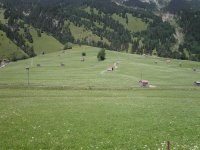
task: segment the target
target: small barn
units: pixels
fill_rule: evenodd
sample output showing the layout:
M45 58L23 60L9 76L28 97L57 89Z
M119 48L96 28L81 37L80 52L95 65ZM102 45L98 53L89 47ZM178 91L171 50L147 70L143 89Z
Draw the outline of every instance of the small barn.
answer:
M200 86L200 81L195 81L193 84L193 85L198 86Z
M109 65L107 69L107 71L113 71L114 70L114 66L113 65Z
M140 86L143 87L149 87L149 81L147 80L140 80L139 83Z

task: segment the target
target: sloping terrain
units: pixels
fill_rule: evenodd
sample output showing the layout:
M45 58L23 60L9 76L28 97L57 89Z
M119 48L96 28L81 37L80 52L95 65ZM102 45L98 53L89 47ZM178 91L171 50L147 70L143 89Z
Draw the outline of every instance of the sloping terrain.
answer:
M4 18L1 23L1 30L6 33L7 37L30 57L34 57L35 56L43 51L51 52L56 51L69 42L80 45L88 45L96 47L105 48L116 51L125 51L128 53L146 54L150 55L155 54L162 57L181 59L187 59L196 61L200 61L199 48L198 40L200 39L196 28L199 24L195 22L195 19L191 21L190 25L196 27L188 30L188 22L181 19L186 17L189 10L189 19L199 15L199 14L194 11L198 9L192 6L198 6L199 3L195 0L191 1L185 1L180 4L187 8L187 11L178 8L180 6L176 6L172 3L181 3L175 0L171 1L120 1L114 2L110 0L95 1L85 0L78 0L74 1L68 0L64 1L60 0L55 3L55 0L47 1L39 1L35 0L31 1L20 0L19 4L12 0L2 1L1 18ZM172 11L176 17L175 21L177 25L173 26L170 22L164 22L159 14L166 11L170 10L170 6L176 7L178 11ZM31 33L27 25L34 29L37 33L39 38L36 38L36 32ZM39 37L41 33L46 33L43 35L48 35L47 41L43 41L46 36ZM186 33L185 38L182 38L180 43L180 33ZM136 5L135 7L135 3L141 4L145 4L143 9ZM53 43L48 46L44 46L40 43ZM131 2L134 6L127 4L129 7L122 5ZM21 30L24 30L22 35Z
M193 82L199 80L199 72L200 64L197 62L174 60L170 60L168 59L155 57L134 55L109 51L106 51L106 60L100 63L97 59L97 54L100 48L96 48L84 46L77 46L72 49L65 51L61 51L43 55L34 58L21 61L11 64L7 67L1 70L0 74L1 78L0 84L17 85L26 85L27 81L27 76L25 68L30 66L30 81L31 85L40 86L61 86L86 88L90 87L99 88L127 88L138 87L138 82L141 78L149 80L151 84L159 88L164 87L189 87L193 86ZM117 64L117 68L112 72L107 71L108 67ZM82 52L86 52L85 60L83 63L82 59ZM14 77L12 75L17 72ZM192 70L195 68L196 72Z
M63 49L63 44L60 43L60 42L50 35L49 35L46 33L41 33L41 38L39 35L38 37L37 30L35 28L31 27L30 30L30 32L33 38L33 46L35 50L36 54L41 54L43 52L48 53L58 51L62 49Z
M15 61L19 59L24 59L28 57L21 49L14 44L11 40L7 38L6 34L4 32L0 31L0 60L6 59L7 60Z
M63 48L63 45L57 40L50 35L48 35L45 33L40 33L40 36L38 36L38 33L36 29L32 27L29 27L26 29L30 30L30 34L31 38L33 41L30 43L25 37L25 31L24 33L25 28L21 27L20 30L20 34L26 42L28 44L33 47L36 54L40 54L43 52L47 53L57 51ZM5 32L1 30L0 32L1 34L0 54L0 58L3 59L7 59L13 61L26 58L30 57L26 54L26 52L22 50L20 46L17 46L16 42L14 39L10 39ZM0 21L4 26L8 24L8 20L4 17L5 10L1 8L0 11Z
M200 129L199 125L200 103L199 87L192 85L194 81L200 80L200 66L199 62L184 61L147 56L142 56L116 52L106 51L106 60L102 62L97 60L97 54L100 49L86 46L81 46L65 51L61 51L47 54L9 64L5 67L0 69L0 135L0 147L3 149L28 149L32 150L39 149L139 149L167 149L167 141L171 142L171 148L180 150L197 149L200 147L199 136ZM139 86L138 81L142 79L150 81L150 88L143 88ZM106 71L111 65L118 66L112 71ZM25 67L30 67L29 74L29 81L30 85L28 87L28 73ZM85 61L81 61L82 56L82 52L86 52Z
M106 0L92 2L87 0L83 1L77 0L75 3L69 0L63 1L58 1L56 4L52 1L48 2L44 1L43 2L33 1L29 2L21 0L21 3L16 3L12 0L8 0L5 4L4 18L8 19L8 25L4 25L3 28L5 32L10 32L14 27L15 31L14 34L10 37L13 41L17 39L17 45L31 57L35 56L37 52L31 43L35 43L29 29L24 29L25 33L21 36L18 32L19 28L24 28L24 25L27 24L40 31L45 32L53 37L63 44L70 42L77 44L84 44L97 47L102 47L117 51L123 51L141 54L145 53L150 55L154 49L158 50L157 55L166 57L171 55L170 47L174 44L173 34L174 30L170 28L170 24L163 23L161 19L148 10L148 12L125 7ZM134 43L139 41L142 43L143 47L139 47ZM156 37L152 38L152 32L159 32ZM169 47L163 51L161 48L164 47ZM166 35L166 28L170 30ZM30 43L23 43L24 39ZM21 9L21 11L17 10Z

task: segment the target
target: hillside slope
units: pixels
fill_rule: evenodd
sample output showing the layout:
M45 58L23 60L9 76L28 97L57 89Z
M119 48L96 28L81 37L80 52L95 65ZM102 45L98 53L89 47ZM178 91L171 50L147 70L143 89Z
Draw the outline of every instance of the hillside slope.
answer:
M41 31L36 29L33 27L26 25L23 21L19 20L17 21L20 26L18 26L18 27L8 23L9 19L6 18L5 14L5 9L1 8L0 9L0 16L1 30L0 28L2 40L1 41L1 46L0 51L1 49L0 58L3 59L16 60L26 58L30 57L28 56L30 55L26 54L26 49L22 50L20 44L19 46L15 38L13 38L10 36L7 35L11 33L8 32L10 28L12 33L14 28L15 30L14 32L18 32L19 34L25 42L25 44L32 46L36 54L40 54L44 51L46 53L47 53L59 50L63 48L63 44L62 44L52 36L50 35L48 35L44 32L41 33ZM30 36L30 39L28 37L27 39L27 35L29 35ZM40 35L38 35L38 31L40 31ZM15 28L17 27L18 28L17 31ZM13 33L14 35L12 36L17 36ZM30 40L31 39L32 41L30 43Z
M73 2L69 0L63 1L58 1L55 5L54 1L48 1L48 5L46 1L41 2L35 1L28 2L21 0L21 3L16 3L12 0L9 0L4 3L5 12L4 14L9 23L7 28L13 28L14 26L17 31L18 27L23 25L23 22L51 35L61 42L63 44L70 42L77 44L85 44L93 46L102 47L117 51L123 51L141 54L145 53L150 55L155 48L159 56L170 56L170 44L174 44L173 34L173 30L170 26L170 24L164 23L160 20L162 19L152 13L128 8L123 6L120 6L110 1L105 0L99 1L96 0L92 2L87 0L82 1L80 0ZM30 32L26 28L26 35L25 37L30 43L33 42ZM29 47L30 51L28 56L35 56L33 52L34 48ZM151 38L153 32L158 32L157 37ZM138 40L140 42L143 47L137 47ZM168 47L166 50L161 50L162 47ZM80 31L81 36L77 35L77 31ZM166 28L170 30L166 35ZM23 49L23 44L19 45ZM167 39L170 42L166 42ZM17 43L23 43L22 41ZM21 9L21 11L17 10Z
M30 67L30 82L31 86L48 86L53 87L58 86L58 87L62 86L72 88L102 88L127 89L137 87L139 87L138 81L142 79L150 80L150 84L158 88L166 88L168 87L173 88L180 87L178 88L185 87L192 88L193 82L199 80L199 73L200 65L198 62L175 60L156 57L150 56L143 56L132 54L121 53L110 51L106 51L106 60L100 63L97 59L97 54L100 49L92 47L84 46L77 46L72 49L65 52L61 51L38 56L34 58L16 62L11 64L6 67L1 69L0 74L1 78L0 85L27 85L27 73L25 69L26 67ZM86 52L85 61L81 61L82 52ZM111 65L116 66L113 71L106 71ZM196 72L192 71L195 67ZM14 77L12 75L17 72Z
M27 54L25 53L18 47L9 39L7 37L5 33L1 31L0 32L0 63L2 59L3 60L4 59L8 60L15 61L19 59L23 59L28 58Z
M190 34L192 42L189 42L190 44L195 43L196 46L189 46L183 42L184 44L181 43L177 37L177 31L176 26L171 25L170 22L164 22L161 17L157 14L159 9L154 9L140 8L139 6L129 7L119 4L120 3L136 2L134 1L117 1L117 3L110 0L104 0L100 1L96 0L92 1L88 0L78 0L74 1L70 0L59 0L55 2L55 0L43 1L34 0L30 1L21 0L17 3L13 0L2 0L4 12L4 17L8 23L2 22L1 30L6 33L11 40L26 53L29 57L33 57L46 49L50 49L46 51L52 51L60 49L64 45L69 42L80 45L89 45L91 46L105 48L116 51L125 51L131 53L154 55L164 57L168 57L180 59L187 59L200 61L199 52L197 49L198 46L198 40L196 39L197 33L194 38L192 33ZM173 1L169 3L169 1L141 1L137 1L144 4L149 8L152 4L152 7L157 7L163 5L171 4ZM39 33L38 34L44 33L53 37L52 42L49 42L48 37L45 42L42 38L36 38L36 33L31 31L26 25L30 26ZM176 19L178 25L186 32L184 27L180 24L180 20ZM42 45L46 43L53 43L56 42L48 47ZM180 19L180 14L177 13L178 18ZM188 43L188 37L186 33L186 39ZM23 30L23 34L19 31ZM187 56L185 53L187 51Z

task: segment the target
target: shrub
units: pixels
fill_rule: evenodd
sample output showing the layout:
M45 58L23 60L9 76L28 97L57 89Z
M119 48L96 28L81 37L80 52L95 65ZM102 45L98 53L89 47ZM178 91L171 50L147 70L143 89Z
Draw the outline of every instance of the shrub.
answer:
M102 61L105 60L106 52L105 54L105 49L101 49L98 53L97 55L98 61Z
M82 56L86 56L86 53L84 52L82 52Z

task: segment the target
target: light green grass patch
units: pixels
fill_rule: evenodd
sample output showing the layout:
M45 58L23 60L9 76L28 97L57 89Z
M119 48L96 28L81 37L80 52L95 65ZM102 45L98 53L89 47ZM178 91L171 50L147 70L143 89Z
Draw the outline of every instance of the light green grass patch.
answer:
M2 8L0 8L0 22L4 24L7 23L7 19L4 19L4 14L5 10Z
M72 33L72 34L76 40L78 39L82 40L86 38L87 39L91 41L92 41L92 40L96 42L101 41L105 42L105 43L109 44L110 42L105 38L104 37L102 41L101 39L99 36L98 36L92 33L93 32L86 29L82 26L80 27L76 26L72 23L70 21L70 26L69 26Z
M138 32L146 30L148 26L148 24L144 22L139 18L135 17L128 13L127 15L128 17L128 24L126 23L126 19L119 16L120 15L114 14L113 13L112 18L118 21L127 29L132 32Z
M48 35L45 33L41 33L42 36L40 37L38 37L37 32L35 28L31 27L30 30L30 32L33 38L33 46L36 53L37 54L41 54L43 52L48 53L58 51L62 49L63 48L63 44L62 44L57 40L53 37L49 35Z
M91 7L84 7L83 10L87 12L89 14L91 14ZM95 8L93 8L93 10L94 14L99 15L98 12L99 11ZM102 14L103 14L103 13L102 12Z
M13 58L18 59L19 59L23 57L27 57L27 55L18 47L9 39L7 38L6 34L2 31L0 31L0 59L7 59L12 60Z

